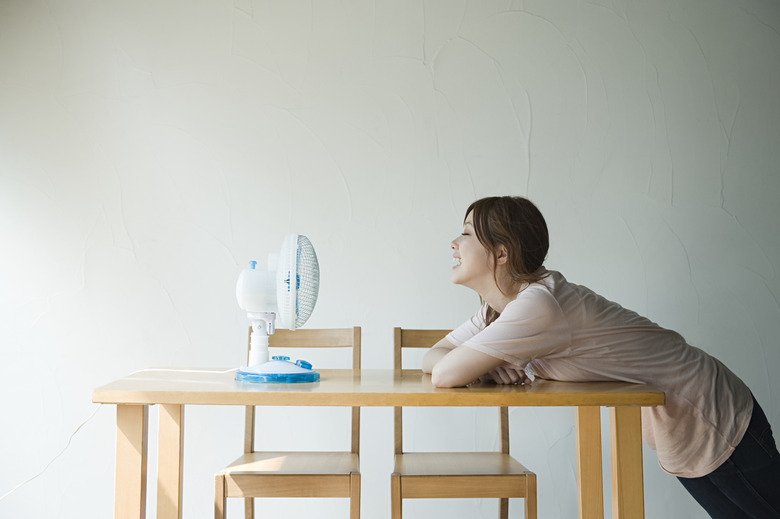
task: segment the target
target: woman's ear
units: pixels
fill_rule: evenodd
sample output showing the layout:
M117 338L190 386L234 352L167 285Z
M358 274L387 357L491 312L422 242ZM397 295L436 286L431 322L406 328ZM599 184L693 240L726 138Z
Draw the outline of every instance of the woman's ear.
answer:
M496 259L496 264L501 265L506 264L508 260L508 253L507 248L503 245L499 245L497 250Z

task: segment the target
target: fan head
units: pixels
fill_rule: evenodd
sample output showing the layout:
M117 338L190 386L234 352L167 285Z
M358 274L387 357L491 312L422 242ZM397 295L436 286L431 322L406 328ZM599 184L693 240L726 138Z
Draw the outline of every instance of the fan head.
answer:
M293 330L303 325L309 318L317 301L319 285L319 267L317 257L312 244L306 236L295 234L289 234L284 239L280 253L276 277L277 301L278 312L283 327Z

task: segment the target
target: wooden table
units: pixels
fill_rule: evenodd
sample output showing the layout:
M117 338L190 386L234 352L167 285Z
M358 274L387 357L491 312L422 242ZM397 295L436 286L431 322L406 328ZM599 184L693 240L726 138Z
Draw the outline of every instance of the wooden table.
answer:
M483 384L464 388L442 389L433 387L428 376L416 370L320 370L321 381L309 384L254 384L234 381L234 372L206 370L151 369L135 373L93 390L93 402L117 405L116 473L115 488L115 519L145 517L148 426L148 405L159 405L158 434L157 517L161 519L177 519L181 518L183 433L184 405L357 406L571 406L576 408L577 471L579 516L586 519L603 518L603 506L600 405L610 407L612 504L613 518L635 519L644 517L640 406L663 405L664 393L643 385L611 382L605 383L572 383L538 380L529 386Z

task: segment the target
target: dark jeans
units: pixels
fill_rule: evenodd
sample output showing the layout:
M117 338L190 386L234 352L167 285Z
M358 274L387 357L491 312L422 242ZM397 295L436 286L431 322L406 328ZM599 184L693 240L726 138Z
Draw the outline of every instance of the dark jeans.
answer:
M752 417L747 431L730 458L714 471L706 476L695 478L678 478L686 489L709 514L713 519L780 519L780 457L772 433L771 427L763 411L754 398Z

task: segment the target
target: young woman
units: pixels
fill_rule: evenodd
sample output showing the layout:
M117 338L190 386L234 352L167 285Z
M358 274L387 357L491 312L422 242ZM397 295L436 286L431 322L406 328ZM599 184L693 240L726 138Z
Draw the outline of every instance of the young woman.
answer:
M451 244L455 261L451 280L475 290L484 302L479 312L425 353L422 370L432 375L432 383L439 387L463 386L482 377L500 383L531 383L531 376L564 381L622 381L648 384L665 391L666 405L642 409L643 438L657 453L660 467L677 478L713 518L780 518L780 459L768 420L747 386L722 363L701 350L687 344L681 336L585 288L568 282L560 273L543 268L549 244L546 222L535 205L522 197L492 197L476 201L467 209L462 232Z

